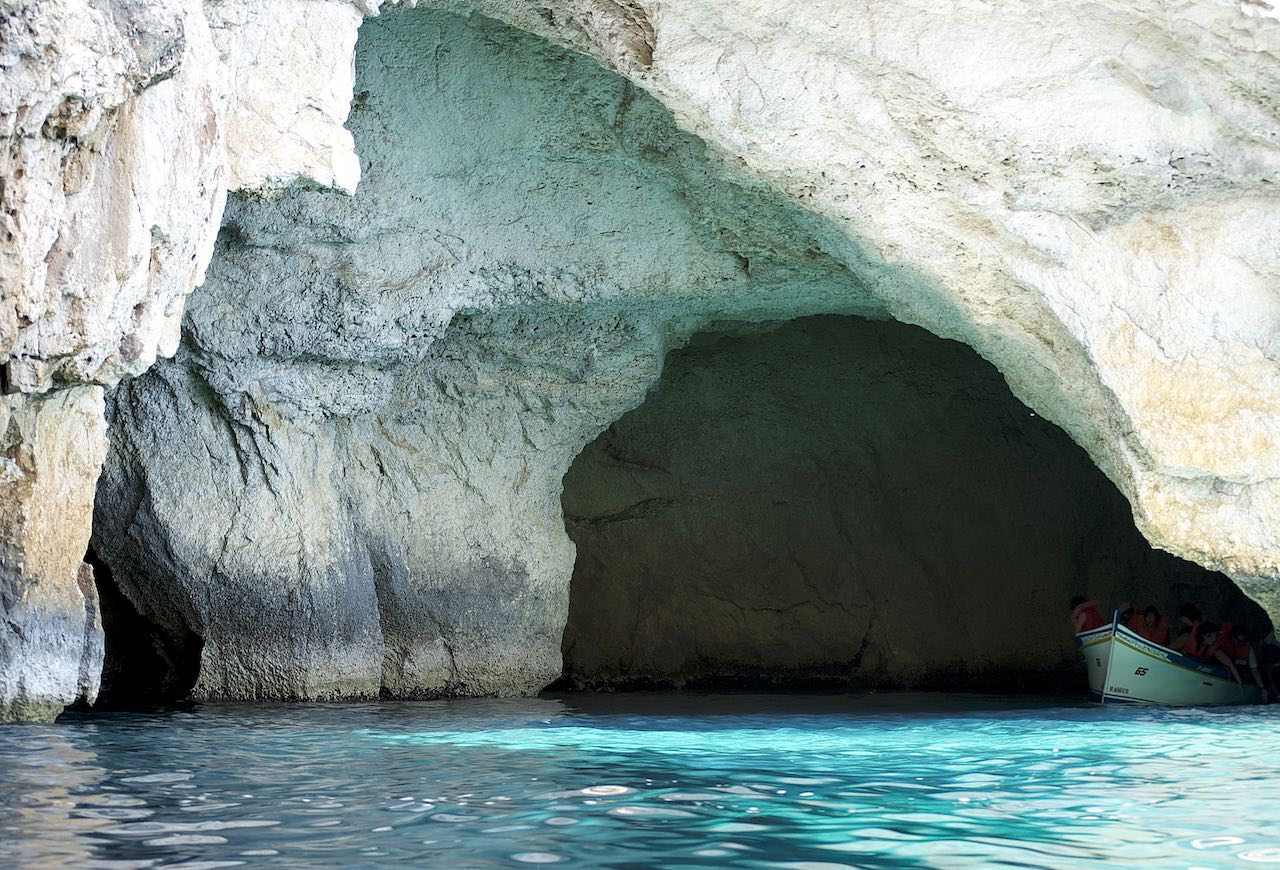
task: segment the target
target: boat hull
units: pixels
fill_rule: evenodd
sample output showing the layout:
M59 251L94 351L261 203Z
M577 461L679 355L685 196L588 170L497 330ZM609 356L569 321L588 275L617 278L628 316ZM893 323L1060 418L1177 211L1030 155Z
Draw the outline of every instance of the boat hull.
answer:
M1095 700L1106 704L1185 706L1213 706L1264 703L1264 694L1260 688L1247 682L1243 688L1237 685L1225 668L1198 660L1146 640L1122 625L1114 623L1076 636L1077 644L1086 658L1091 692Z
M1105 679L1111 652L1111 643L1113 636L1113 624L1108 624L1103 627L1076 635L1077 646L1085 657L1090 690L1095 699L1100 699L1103 693Z

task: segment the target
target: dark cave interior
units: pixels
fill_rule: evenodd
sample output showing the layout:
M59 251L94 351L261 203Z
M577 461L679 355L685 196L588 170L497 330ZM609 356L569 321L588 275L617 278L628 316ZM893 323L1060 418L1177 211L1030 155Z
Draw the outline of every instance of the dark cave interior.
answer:
M829 316L794 320L774 329L704 334L668 357L663 379L642 405L616 422L581 453L564 479L563 508L577 554L564 642L564 685L573 688L736 688L833 687L1059 692L1081 688L1084 675L1072 641L1067 600L1078 591L1100 599L1105 612L1125 601L1170 612L1185 600L1220 618L1270 628L1266 615L1225 577L1151 547L1136 528L1127 502L1076 443L1016 400L998 372L967 347L901 323Z

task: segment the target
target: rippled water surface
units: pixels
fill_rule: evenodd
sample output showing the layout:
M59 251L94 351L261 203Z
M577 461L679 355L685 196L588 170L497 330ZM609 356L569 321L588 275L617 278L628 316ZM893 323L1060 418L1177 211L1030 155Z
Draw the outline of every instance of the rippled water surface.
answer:
M0 726L0 864L28 867L161 867L300 866L481 868L549 864L571 867L1069 867L1074 866L1223 867L1280 862L1280 716L1273 708L1156 711L913 695L877 697L632 696L337 706L209 706L179 713L66 716L55 726Z

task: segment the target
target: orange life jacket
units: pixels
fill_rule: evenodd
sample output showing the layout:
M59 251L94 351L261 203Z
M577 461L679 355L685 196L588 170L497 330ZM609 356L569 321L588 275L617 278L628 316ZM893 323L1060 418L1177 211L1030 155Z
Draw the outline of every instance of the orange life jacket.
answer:
M1205 644L1199 638L1197 633L1201 623L1198 621L1193 624L1192 631L1192 636L1185 650L1188 655L1207 662L1213 660L1216 652L1221 646L1223 638L1231 628L1230 623L1225 623L1219 628L1218 637L1211 643Z
M1083 603L1074 608L1072 614L1073 628L1078 614L1085 613L1085 618L1079 632L1087 632L1107 624L1098 611L1099 603L1095 599Z

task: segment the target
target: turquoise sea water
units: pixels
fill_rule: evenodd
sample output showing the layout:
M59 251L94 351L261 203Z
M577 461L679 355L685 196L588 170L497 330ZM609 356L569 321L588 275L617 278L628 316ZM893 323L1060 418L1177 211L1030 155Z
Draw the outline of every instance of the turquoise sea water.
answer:
M1280 862L1280 711L1270 708L1147 711L1078 704L937 696L708 696L618 695L551 699L318 706L213 706L155 714L68 715L55 726L0 726L0 864L17 867L382 867L507 868L541 864L571 867L901 868L906 867L1237 867Z

